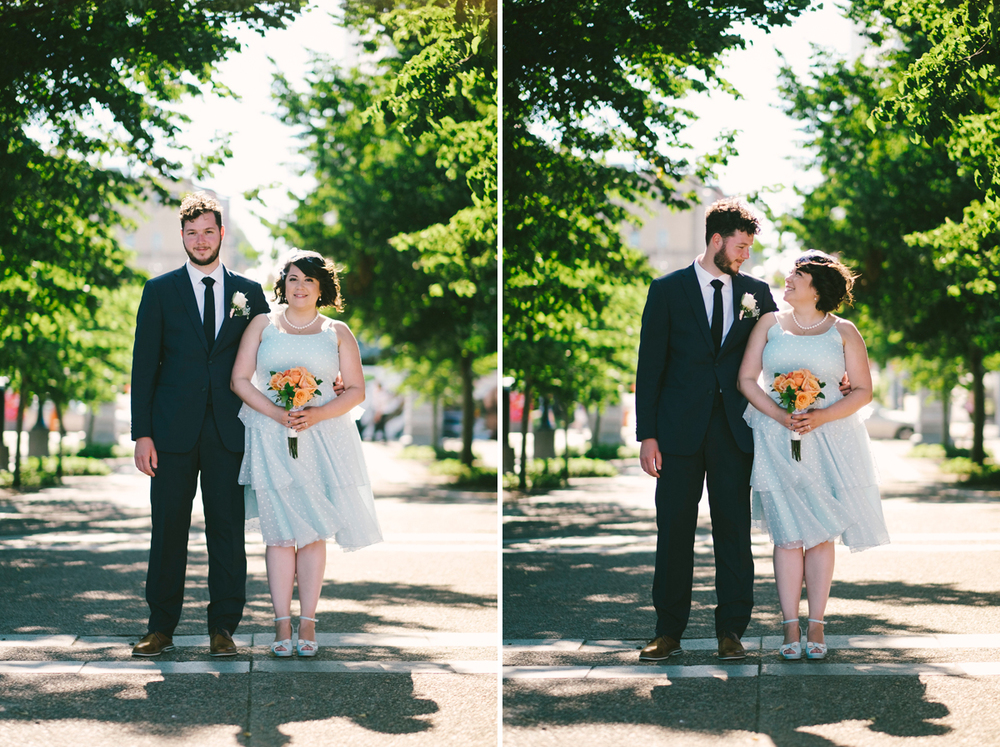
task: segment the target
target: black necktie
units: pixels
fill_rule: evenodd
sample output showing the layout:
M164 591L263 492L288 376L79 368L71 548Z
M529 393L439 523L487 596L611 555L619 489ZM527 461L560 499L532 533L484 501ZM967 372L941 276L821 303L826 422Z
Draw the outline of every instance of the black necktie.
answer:
M216 282L213 278L207 277L202 280L205 285L203 324L205 337L210 351L215 341L215 328L216 324L215 320L216 312L214 297L213 286Z
M723 284L721 280L716 279L710 282L714 289L713 308L713 312L711 324L711 332L716 355L720 351L723 334L723 309L722 292Z

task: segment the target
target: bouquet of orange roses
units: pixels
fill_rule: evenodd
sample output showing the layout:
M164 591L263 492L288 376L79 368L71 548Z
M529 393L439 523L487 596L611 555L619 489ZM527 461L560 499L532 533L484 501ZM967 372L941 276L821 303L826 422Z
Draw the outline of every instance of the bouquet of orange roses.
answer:
M772 388L779 396L779 402L789 413L800 412L808 408L818 399L826 397L821 391L825 386L825 382L820 382L812 372L803 368L784 374L776 373ZM801 435L793 431L791 438L792 457L797 461L801 461Z
M295 367L282 372L270 372L271 378L267 389L276 392L275 397L276 403L282 405L286 411L297 411L302 409L306 403L316 396L321 396L318 386L323 381L315 378L305 367ZM290 428L288 443L289 453L292 458L298 458L297 442L298 433Z

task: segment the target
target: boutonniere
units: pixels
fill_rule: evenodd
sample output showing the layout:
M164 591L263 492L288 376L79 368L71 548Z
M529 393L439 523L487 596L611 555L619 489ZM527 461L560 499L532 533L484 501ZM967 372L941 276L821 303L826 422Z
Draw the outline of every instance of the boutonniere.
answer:
M230 312L230 316L231 318L235 316L240 317L249 316L249 311L247 297L241 292L235 292L232 297Z
M755 297L750 293L745 293L742 297L740 304L740 309L739 320L743 320L745 314L755 319L761 315Z

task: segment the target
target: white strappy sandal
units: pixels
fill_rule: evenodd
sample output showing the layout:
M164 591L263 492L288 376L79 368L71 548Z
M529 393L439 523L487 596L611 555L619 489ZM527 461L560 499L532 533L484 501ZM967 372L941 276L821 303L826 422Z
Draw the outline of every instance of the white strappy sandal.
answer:
M296 650L299 657L314 657L318 651L318 643L314 640L305 640L297 637ZM301 620L306 620L314 622L318 621L314 618L299 615Z
M806 647L806 658L812 660L819 660L825 658L828 648L826 643L820 643L812 642L807 640ZM808 622L819 624L825 626L825 621L808 618Z
M787 643L783 643L779 650L782 657L787 660L800 660L802 655L801 645L801 641L798 639L793 642ZM781 621L783 625L795 623L801 638L801 629L798 624L799 619Z
M291 657L293 652L292 642L291 637L287 639L273 641L270 645L271 654L276 657L283 658ZM274 618L275 623L285 620L291 620L290 616Z

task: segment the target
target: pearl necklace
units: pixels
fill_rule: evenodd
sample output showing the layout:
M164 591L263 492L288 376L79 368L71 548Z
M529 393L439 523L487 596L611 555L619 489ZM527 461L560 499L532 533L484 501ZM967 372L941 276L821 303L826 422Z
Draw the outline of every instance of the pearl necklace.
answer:
M826 321L829 316L829 312L825 313L823 317L820 321L815 324L808 326L804 326L799 323L797 319L793 310L791 314L794 322L801 330L806 331L814 329L822 325Z
M320 316L320 314L317 310L315 316L310 322L305 325L301 326L297 326L291 323L287 318L286 309L282 314L285 324L292 328L296 330L302 330L307 328L313 324Z

